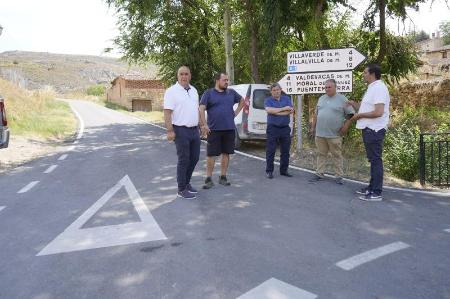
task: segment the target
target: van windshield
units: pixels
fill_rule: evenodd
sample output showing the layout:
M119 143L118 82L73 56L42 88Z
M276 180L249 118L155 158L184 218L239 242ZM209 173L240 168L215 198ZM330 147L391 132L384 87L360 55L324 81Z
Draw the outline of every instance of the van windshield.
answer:
M270 91L266 89L261 89L257 90L254 90L253 95L253 108L258 109L265 109L264 104L264 102L266 98L271 96Z

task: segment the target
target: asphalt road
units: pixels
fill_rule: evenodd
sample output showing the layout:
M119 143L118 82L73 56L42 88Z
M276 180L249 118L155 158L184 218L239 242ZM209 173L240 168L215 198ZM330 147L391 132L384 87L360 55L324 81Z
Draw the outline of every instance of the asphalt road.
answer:
M264 177L264 161L237 154L232 157L229 174L231 187L217 185L211 190L200 190L196 200L176 199L176 154L174 144L166 141L164 130L133 118L88 102L74 101L70 103L83 120L84 130L75 145L65 153L39 159L9 173L0 175L0 298L280 298L358 298L432 298L450 298L450 196L402 190L385 190L385 202L371 203L359 201L354 191L361 185L348 182L341 187L330 181L308 184L309 173L292 169L293 179L277 176L271 181ZM201 160L193 177L192 186L200 188L204 178L205 148L202 144Z

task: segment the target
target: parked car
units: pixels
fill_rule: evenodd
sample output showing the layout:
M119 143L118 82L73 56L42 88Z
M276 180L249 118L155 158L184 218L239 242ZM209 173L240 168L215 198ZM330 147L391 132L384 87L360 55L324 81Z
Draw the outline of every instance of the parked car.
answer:
M10 131L9 130L7 124L6 112L5 105L3 97L0 96L0 149L3 148L7 148L9 144Z
M267 116L267 112L265 111L264 102L267 97L271 96L270 90L270 86L265 84L239 84L227 87L233 89L246 99L244 107L237 117L235 117L236 132L235 143L235 148L237 149L241 146L242 141L253 140L266 140ZM293 118L291 115L291 120L290 127L293 128ZM238 107L236 103L235 108Z

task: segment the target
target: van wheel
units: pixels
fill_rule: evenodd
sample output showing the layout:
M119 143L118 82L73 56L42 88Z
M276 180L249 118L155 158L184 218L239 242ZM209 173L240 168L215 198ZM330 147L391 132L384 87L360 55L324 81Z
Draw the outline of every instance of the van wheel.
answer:
M242 143L241 139L240 138L237 130L235 130L235 149L239 149L241 147Z

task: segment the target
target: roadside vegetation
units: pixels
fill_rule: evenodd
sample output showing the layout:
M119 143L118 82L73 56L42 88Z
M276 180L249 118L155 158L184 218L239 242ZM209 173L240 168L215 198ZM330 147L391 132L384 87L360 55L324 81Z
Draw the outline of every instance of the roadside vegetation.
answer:
M29 91L21 89L7 81L0 79L0 91L6 102L8 125L11 131L12 136L36 137L46 139L63 139L71 137L76 133L77 121L68 104L64 102L55 100L56 93L51 90L45 90Z

